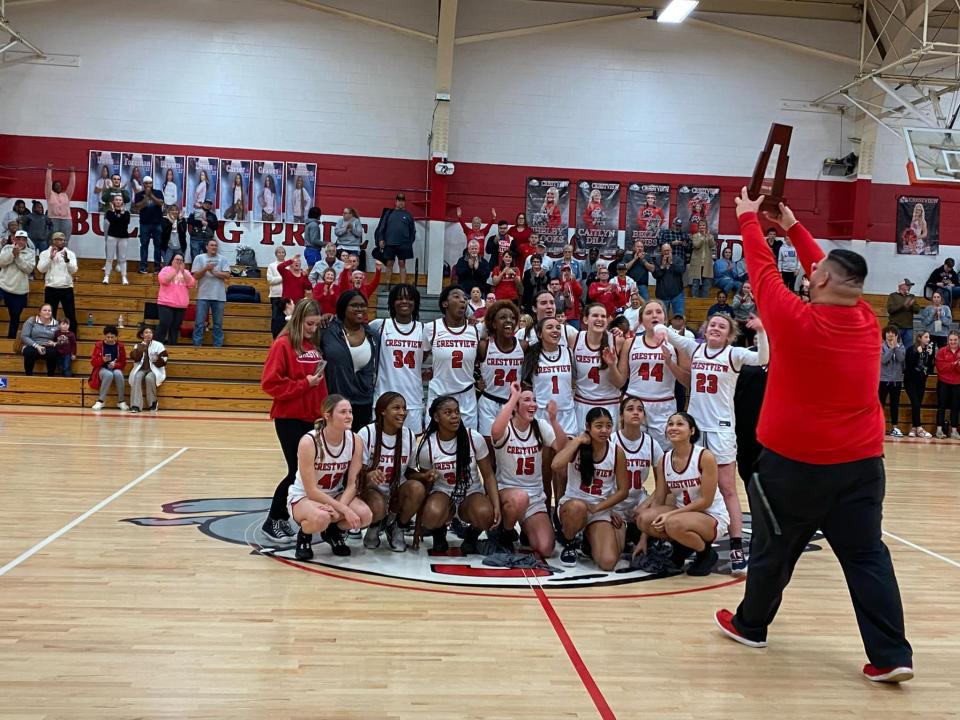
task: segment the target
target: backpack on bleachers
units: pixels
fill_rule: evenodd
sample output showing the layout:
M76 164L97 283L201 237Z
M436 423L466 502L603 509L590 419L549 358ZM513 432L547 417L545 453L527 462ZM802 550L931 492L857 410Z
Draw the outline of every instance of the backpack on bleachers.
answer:
M245 285L232 285L226 288L226 301L228 302L261 303L261 298L259 293L253 286Z
M237 247L236 256L236 264L231 267L231 275L235 277L261 277L260 270L257 264L255 252L251 247L242 245Z

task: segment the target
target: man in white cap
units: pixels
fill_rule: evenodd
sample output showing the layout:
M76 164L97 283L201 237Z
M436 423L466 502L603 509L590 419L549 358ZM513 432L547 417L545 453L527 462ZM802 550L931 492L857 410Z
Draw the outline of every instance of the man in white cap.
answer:
M70 323L70 330L76 334L77 326L74 293L74 276L78 271L77 255L66 247L66 235L59 231L52 234L50 247L40 253L36 266L38 271L45 274L44 303L51 304L53 316L57 316L58 309L62 304L64 312Z
M21 314L27 306L30 278L36 263L36 253L27 246L28 234L25 230L16 230L11 243L0 249L0 296L8 309L9 321L7 338L16 338L19 329Z
M160 246L161 234L161 222L163 214L163 195L154 188L152 176L145 176L143 180L143 190L136 194L132 208L133 213L139 213L140 219L139 235L140 245L139 273L144 274L148 273L147 264L151 239L154 245L154 272L159 272L162 265L162 254Z

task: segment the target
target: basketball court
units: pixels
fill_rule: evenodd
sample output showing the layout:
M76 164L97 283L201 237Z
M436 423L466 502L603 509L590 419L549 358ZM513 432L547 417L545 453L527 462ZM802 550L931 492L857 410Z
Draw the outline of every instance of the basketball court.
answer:
M5 408L0 413L0 451L4 456L0 583L0 718L204 717L448 718L837 717L955 717L960 690L960 544L952 530L960 495L953 443L888 442L885 530L903 594L908 635L914 646L917 678L903 687L876 686L859 676L865 659L839 567L825 542L816 539L800 562L765 650L751 650L723 638L713 625L713 610L737 605L743 586L727 574L645 580L637 573L602 574L588 560L550 576L488 568L476 558L430 557L428 538L418 552L369 551L353 540L353 557L333 563L327 546L318 544L315 562L297 562L288 550L273 551L258 529L283 463L271 425L262 415L174 413L156 416Z

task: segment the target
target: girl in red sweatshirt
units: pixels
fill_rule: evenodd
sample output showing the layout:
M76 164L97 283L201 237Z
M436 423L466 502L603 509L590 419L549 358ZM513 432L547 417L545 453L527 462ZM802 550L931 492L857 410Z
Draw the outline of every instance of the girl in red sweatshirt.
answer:
M322 415L322 404L328 393L324 376L325 361L319 347L318 331L322 312L316 301L305 299L297 303L289 322L273 343L267 357L261 379L261 389L273 399L270 413L287 466L287 473L276 488L269 513L262 527L263 532L273 539L280 540L296 535L289 523L289 512L287 506L287 492L296 475L298 444L303 435L313 429L316 419Z

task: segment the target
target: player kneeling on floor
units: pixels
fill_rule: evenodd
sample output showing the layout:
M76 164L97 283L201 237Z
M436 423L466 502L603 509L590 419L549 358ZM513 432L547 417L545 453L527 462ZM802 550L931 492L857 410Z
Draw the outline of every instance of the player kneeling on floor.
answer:
M315 429L304 435L298 446L298 468L295 480L288 491L288 504L291 517L300 525L296 546L296 558L302 560L313 559L312 534L317 533L330 544L334 555L343 557L352 554L343 537L343 531L360 529L370 524L372 518L370 508L357 496L362 459L362 444L352 430L353 414L350 402L336 393L323 399L322 414Z

